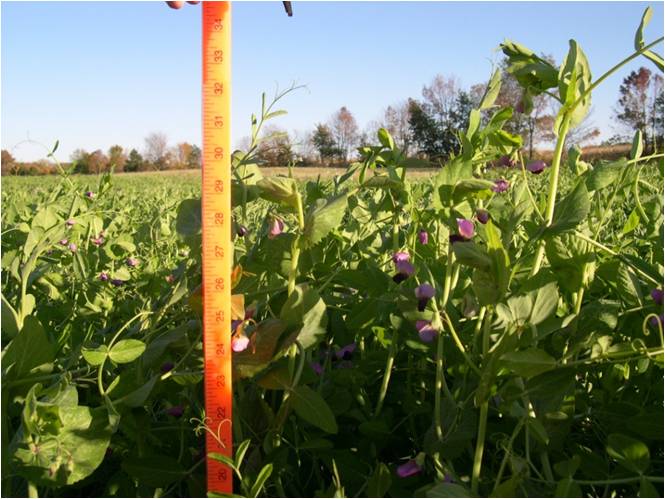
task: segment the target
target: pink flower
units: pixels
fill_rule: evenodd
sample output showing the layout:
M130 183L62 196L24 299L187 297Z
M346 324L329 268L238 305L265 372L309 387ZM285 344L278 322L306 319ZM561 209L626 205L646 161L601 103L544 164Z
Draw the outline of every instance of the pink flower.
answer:
M494 185L491 189L493 192L498 193L502 193L509 189L509 185L510 186L509 182L504 179L500 179L495 181Z
M468 240L473 238L475 233L475 229L473 221L465 219L457 219L458 231L459 235Z
M435 296L435 289L431 285L427 283L423 283L415 289L415 295L418 300L418 310L422 312L426 307L428 302L431 298Z
M65 246L68 244L68 240L66 239L61 239L59 242L60 245Z
M487 223L490 217L488 211L483 209L477 209L476 213L476 217L479 222L483 224Z
M95 195L92 191L87 191L85 194L86 197L90 199L92 199L96 196Z
M109 275L105 272L101 272L99 275L99 279L104 282L109 280Z
M418 333L421 340L426 343L431 343L437 335L438 331L432 326L430 321L422 320L417 320L416 323L416 329Z
M231 343L233 352L241 352L247 349L250 341L248 337L243 334L238 334L233 337Z
M547 166L547 165L544 161L540 160L536 160L529 163L526 167L526 169L532 173L536 174L540 174Z
M410 256L408 252L397 252L393 254L392 259L395 264L397 264L400 262L407 262L410 260Z
M74 253L77 252L77 245L74 243L70 243L68 247L70 250L70 251Z
M71 219L69 219L65 222L68 227L71 227L76 224L75 220Z
M427 245L428 243L428 232L423 229L421 229L418 234L418 237L420 244Z
M131 257L126 260L127 265L131 267L135 267L139 264L139 260Z
M402 478L404 478L415 475L421 472L422 468L418 465L415 459L411 459L403 464L397 467L397 475Z
M173 274L169 274L169 275L165 277L166 282L170 284L174 283L175 281L175 277Z
M101 235L96 238L91 238L91 242L95 245L97 246L101 246L104 242L105 241L103 235L102 237Z
M270 229L268 235L268 239L273 239L280 235L283 231L285 227L283 221L277 218L273 218L273 219L270 225Z

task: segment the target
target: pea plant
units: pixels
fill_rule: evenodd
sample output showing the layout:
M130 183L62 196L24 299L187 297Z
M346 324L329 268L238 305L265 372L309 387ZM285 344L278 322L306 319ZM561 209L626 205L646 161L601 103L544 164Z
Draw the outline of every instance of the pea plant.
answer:
M502 73L494 72L466 130L459 130L460 153L437 166L429 180L410 180L411 163L384 128L377 131L376 143L359 149L359 159L334 179L300 182L291 176L264 176L255 156L264 123L285 113L276 107L293 87L264 102L258 118L253 116L250 148L233 154L234 255L232 313L234 456L209 455L232 468L238 496L344 497L611 496L663 497L663 155L644 154L641 135L636 133L629 158L588 164L577 147L564 151L568 132L588 114L594 88L630 61L644 56L663 71L662 59L652 50L663 38L646 43L642 34L652 14L647 8L637 31L634 52L595 80L582 48L573 40L559 69L516 42L506 41L500 47L524 93L514 108L496 106ZM59 184L47 189L24 180L3 190L2 287L2 483L4 495L159 496L205 496L205 417L203 396L200 187L190 182L102 176L94 187L63 169ZM522 160L522 139L503 128L514 112L528 112L533 97L545 93L560 103L552 162Z

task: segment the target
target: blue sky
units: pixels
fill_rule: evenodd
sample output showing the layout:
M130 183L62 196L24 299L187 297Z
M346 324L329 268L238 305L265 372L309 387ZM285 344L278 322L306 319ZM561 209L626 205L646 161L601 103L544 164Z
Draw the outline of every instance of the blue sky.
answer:
M360 126L379 118L384 106L411 97L420 98L422 87L438 73L457 76L464 87L486 80L499 55L495 49L504 38L515 40L537 52L552 54L559 61L566 55L568 38L576 38L588 56L594 76L598 76L632 51L635 30L645 5L653 5L654 15L645 37L648 42L663 35L663 2L293 2L294 17L287 18L279 1L233 3L233 113L232 126L234 143L249 132L249 115L258 109L262 90L272 94L277 84L282 88L294 81L308 86L283 101L289 115L278 119L277 124L290 131L310 129L315 122L327 120L334 111L344 104L355 114ZM144 136L153 131L164 132L172 145L181 140L200 144L200 4L173 11L162 2L5 2L1 3L2 111L2 148L11 149L19 160L32 160L45 156L42 149L29 145L16 145L27 138L49 145L60 139L59 159L66 160L75 148L106 150L115 143L142 150ZM614 133L611 117L621 78L642 64L652 69L651 62L638 59L608 80L595 93L593 120L607 138Z

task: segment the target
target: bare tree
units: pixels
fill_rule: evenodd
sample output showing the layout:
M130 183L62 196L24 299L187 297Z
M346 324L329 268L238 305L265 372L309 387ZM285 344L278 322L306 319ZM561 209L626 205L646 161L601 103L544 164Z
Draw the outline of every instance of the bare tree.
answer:
M448 128L451 114L455 106L460 90L460 84L458 79L454 76L446 77L438 73L434 78L429 86L423 86L422 95L425 100L426 105L430 108L429 114L433 115L444 128Z
M332 117L330 121L330 127L337 146L340 152L341 157L344 161L348 160L351 151L357 143L358 139L358 126L356 121L352 114L346 107L341 107Z
M407 157L411 153L412 143L409 122L410 114L408 101L403 101L387 107L384 111L383 122L382 126L391 134L398 148L402 150Z
M145 139L145 145L144 158L155 166L155 168L160 170L165 169L167 161L166 162L167 144L167 138L165 134L160 132L155 132L148 135Z

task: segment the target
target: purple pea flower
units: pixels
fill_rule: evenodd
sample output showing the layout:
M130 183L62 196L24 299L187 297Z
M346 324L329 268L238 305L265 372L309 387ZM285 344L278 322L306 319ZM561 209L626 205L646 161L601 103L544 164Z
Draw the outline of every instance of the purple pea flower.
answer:
M435 294L435 289L428 283L424 283L415 288L415 295L418 300L418 310L422 312L426 307L428 302Z
M166 373L172 370L175 366L173 362L168 361L166 362L165 362L161 365L160 369L162 373Z
M104 242L105 240L103 236L101 235L100 235L96 238L91 238L91 242L95 245L97 246L101 246Z
M483 224L487 223L490 217L489 213L487 210L481 209L477 209L476 212L476 217L479 222Z
M123 280L119 279L111 279L111 284L117 287L118 287L122 286L125 282Z
M395 264L397 264L400 262L407 262L410 260L410 256L408 252L397 252L393 254L392 259Z
M418 234L418 237L420 244L427 245L428 243L428 232L423 229L421 229Z
M658 288L651 290L651 296L656 305L663 305L663 303L664 293L662 289Z
M96 196L95 195L92 191L87 191L85 194L86 197L90 199L92 199Z
M504 155L506 156L502 156L499 160L499 165L505 167L514 167L515 163L515 162L510 156Z
M273 239L280 235L283 231L285 227L283 221L277 218L274 218L271 223L268 235L268 239Z
M439 332L432 326L430 321L422 320L417 320L416 323L416 329L418 333L421 340L426 343L431 343Z
M231 323L231 330L234 331L241 325L243 321L239 320L232 320Z
M393 276L393 280L395 283L399 283L407 279L407 278L415 273L415 269L410 262L410 256L408 252L397 252L393 254L392 259L395 264L397 274Z
M231 343L233 352L241 352L247 349L250 341L248 337L243 334L238 334L233 337Z
M316 362L312 362L311 364L310 362L310 366L315 373L319 376L321 376L323 373L323 367L320 363Z
M547 165L544 161L540 160L536 160L531 162L527 164L526 169L532 173L536 174L540 174L547 166Z
M241 225L238 225L237 227L236 234L240 237L244 237L247 235L248 231L248 230L245 226Z
M173 274L169 274L169 275L165 277L166 282L170 284L174 283L175 281L175 277Z
M503 179L500 179L495 181L494 185L491 189L493 192L498 193L502 193L509 189L510 184L507 180Z
M69 219L65 222L68 227L72 227L76 223L74 219Z
M354 342L352 343L347 345L343 347L339 350L335 352L335 356L339 359L342 360L350 360L352 355L356 348L356 343Z
M421 472L422 468L418 465L415 459L411 459L403 464L397 467L396 473L400 478L404 478L415 475Z
M181 405L177 405L169 408L166 412L167 414L176 418L178 418L182 416L184 412L184 407Z
M68 240L66 239L61 239L59 242L60 245L65 246L68 244Z
M99 280L103 281L105 282L109 280L109 276L108 273L104 272L101 272L99 275Z
M458 230L458 234L467 240L472 239L475 233L475 229L474 224L472 220L462 219L457 219Z
M139 260L131 257L126 260L126 264L131 267L135 267L139 264Z
M74 253L77 252L78 247L77 246L75 243L70 243L68 246L69 250Z

